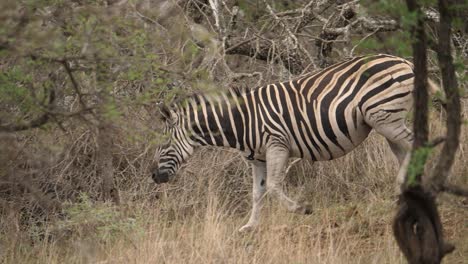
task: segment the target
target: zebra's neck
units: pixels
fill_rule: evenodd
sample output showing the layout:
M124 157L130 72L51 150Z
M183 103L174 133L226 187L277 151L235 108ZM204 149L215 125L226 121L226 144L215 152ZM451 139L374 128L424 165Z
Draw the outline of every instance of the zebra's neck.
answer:
M178 110L183 116L185 132L187 136L194 145L204 145L221 146L235 148L252 154L260 148L264 142L261 131L262 126L258 111L258 105L256 102L254 93L231 89L227 92L215 95L197 95L187 100L184 105Z

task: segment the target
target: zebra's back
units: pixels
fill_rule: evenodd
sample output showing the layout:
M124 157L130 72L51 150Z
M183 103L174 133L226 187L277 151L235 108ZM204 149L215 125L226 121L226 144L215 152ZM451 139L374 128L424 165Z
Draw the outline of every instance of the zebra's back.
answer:
M354 58L344 62L333 65L317 73L295 80L269 85L259 88L253 93L259 103L259 110L265 132L275 138L282 138L289 147L292 156L304 157L312 160L329 160L345 155L361 143L368 135L371 129L391 123L404 123L404 119L412 104L412 97L411 93L414 74L411 63L401 58L388 55L374 55L372 56Z

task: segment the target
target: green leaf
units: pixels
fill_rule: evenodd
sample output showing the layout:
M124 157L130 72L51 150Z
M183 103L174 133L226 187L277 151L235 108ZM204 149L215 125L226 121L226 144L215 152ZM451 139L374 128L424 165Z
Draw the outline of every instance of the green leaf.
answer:
M423 174L426 162L433 150L433 147L420 147L414 151L409 164L407 172L408 175L406 185L410 187L413 187L420 184L419 180L418 182L418 177Z

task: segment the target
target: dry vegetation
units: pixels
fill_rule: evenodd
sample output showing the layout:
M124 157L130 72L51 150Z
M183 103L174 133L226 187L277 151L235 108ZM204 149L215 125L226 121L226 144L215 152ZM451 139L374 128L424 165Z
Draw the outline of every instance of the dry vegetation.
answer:
M45 219L35 215L36 222L31 220L31 212L20 211L12 204L1 219L1 255L5 263L405 263L394 240L391 225L395 207L395 178L397 162L382 137L374 133L356 152L335 161L311 163L299 162L291 168L285 186L293 196L311 202L315 210L311 216L289 214L273 200L265 204L261 229L244 235L236 230L247 220L250 203L250 172L240 155L227 151L207 149L200 150L175 181L164 186L156 187L147 181L148 156L131 155L132 148L144 150L144 146L121 147L121 151L114 153L114 158L120 165L119 184L123 203L119 206L93 200L85 195L65 206L66 217L54 217L45 223ZM467 224L468 214L466 201L446 195L439 200L446 235L457 247L456 251L447 257L446 263L465 263L468 257ZM81 182L88 176L84 159L86 155L93 152L93 142L86 141L87 133L76 133L76 140L65 154L70 157L51 168L56 189L66 189L68 175L77 170L72 166L80 166ZM464 175L453 182L467 184L468 169L465 165L466 158L468 131L465 126L462 136L462 143L454 169L455 175ZM58 142L69 138L62 135L47 135L52 140ZM39 131L20 141L29 142L44 132ZM442 132L438 122L434 122L431 130L436 134ZM19 146L20 150L29 152L30 147ZM433 120L441 119L439 115L432 114ZM466 116L468 107L465 102L464 111ZM34 199L25 193L24 199ZM94 191L86 191L87 195L92 195Z
M303 161L290 166L284 186L291 196L312 203L315 213L306 216L289 213L273 199L268 199L262 212L261 228L250 233L236 232L247 220L251 202L251 172L242 155L233 151L210 148L200 149L173 182L158 187L148 180L160 126L155 103L189 91L208 90L232 84L254 85L287 78L304 70L317 68L350 55L377 51L397 54L399 49L392 46L391 34L404 35L404 29L398 29L397 22L385 17L357 17L371 11L355 9L357 1L277 1L269 15L266 6L256 6L263 11L240 14L236 26L232 24L235 2L242 8L255 8L255 1L225 1L218 16L225 27L216 27L216 15L205 1L140 1L135 5L130 1L74 1L69 6L62 1L44 1L24 22L15 1L5 1L0 17L7 22L2 30L8 33L8 38L0 38L1 95L10 95L7 84L20 91L13 100L0 99L0 262L9 263L406 263L394 239L391 224L395 211L397 162L383 138L374 133L354 152L335 161L311 163ZM445 194L438 199L447 240L456 245L456 251L445 258L445 263L468 263L468 201ZM462 126L461 144L450 183L468 185L468 127ZM39 118L43 112L49 118L43 126L20 132L4 131L3 126ZM431 111L431 137L443 134L444 112ZM462 64L467 62L467 40L461 32L457 37L457 55ZM54 105L46 105L42 89L56 89ZM50 48L43 44L55 39L68 48ZM298 38L298 50L286 50L294 36ZM360 40L364 38L386 43L372 47ZM117 203L102 193L118 190ZM296 51L299 55L299 63L289 64L285 58L295 58ZM465 98L462 105L464 119L468 114L468 103ZM111 175L110 191L106 187L104 174ZM176 12L162 2L178 3ZM462 69L460 85L466 88L466 78ZM22 71L31 71L27 79L19 79ZM103 28L88 26L96 21ZM36 27L49 31L39 34ZM23 28L22 34L10 33ZM220 44L223 35L229 41ZM42 87L32 87L39 83L47 83ZM429 162L427 171L436 165ZM248 54L252 47L258 53ZM321 17L329 21L326 27ZM27 6L29 1L18 1ZM317 16L310 21L304 18Z

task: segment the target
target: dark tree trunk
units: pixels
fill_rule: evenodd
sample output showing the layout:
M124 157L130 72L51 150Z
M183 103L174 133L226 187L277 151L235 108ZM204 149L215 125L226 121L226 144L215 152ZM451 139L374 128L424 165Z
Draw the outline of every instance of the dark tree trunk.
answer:
M438 191L442 190L444 184L454 160L455 154L459 144L460 124L460 102L457 89L457 84L450 51L451 28L451 19L448 9L448 0L439 0L440 17L438 56L443 78L445 92L448 99L447 106L448 115L447 122L447 138L436 168L432 177L422 177L424 172L420 171L415 175L407 175L402 187L402 193L399 197L399 208L393 224L394 235L400 248L410 264L436 264L441 263L443 257L455 249L452 245L444 241L442 225L435 201ZM425 164L425 158L419 161L415 154L424 150L423 148L429 146L428 141L428 95L426 87L427 81L427 69L426 36L424 30L424 18L417 0L407 0L407 5L410 11L416 13L417 21L411 30L414 38L413 48L415 71L415 79L414 104L415 108L414 127L415 139L411 155L410 167L417 163ZM424 185L423 181L430 181Z
M412 36L414 37L414 41L412 45L415 76L414 85L414 109L415 109L413 125L414 129L414 136L413 149L417 149L425 145L428 139L428 103L427 80L427 41L424 26L424 20L423 15L417 2L417 0L407 0L408 9L412 12L416 12L418 17L417 20L416 25L412 27Z
M430 180L431 188L436 191L440 191L449 175L452 166L455 159L455 155L459 145L459 139L461 127L461 112L460 93L453 63L453 59L451 55L451 41L446 41L452 39L452 31L451 27L452 19L452 12L451 14L448 0L439 0L439 4L440 20L438 32L439 36L438 49L438 58L442 76L443 85L447 100L447 116L446 123L447 131L446 140L436 167Z
M116 204L120 204L120 199L118 190L115 185L114 180L114 170L112 153L113 143L112 136L113 132L112 125L108 120L100 120L98 125L97 138L98 147L97 152L97 173L101 179L101 183L103 200L107 201L111 201Z
M324 29L319 35L319 39L315 41L315 44L318 49L317 55L318 65L322 68L324 68L332 64L333 64L331 58L333 46L333 42L341 35L328 32ZM341 15L334 21L330 23L329 27L336 28L344 27L348 25L352 19L356 16L356 11L350 7L342 11L342 15Z

